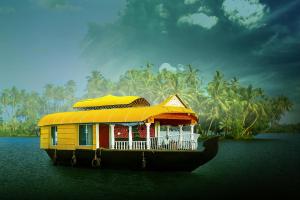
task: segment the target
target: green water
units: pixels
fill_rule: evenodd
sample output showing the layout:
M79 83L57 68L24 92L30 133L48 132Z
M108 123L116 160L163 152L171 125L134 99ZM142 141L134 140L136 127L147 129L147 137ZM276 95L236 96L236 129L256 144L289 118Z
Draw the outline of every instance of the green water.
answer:
M213 197L247 197L251 198L280 196L285 197L299 196L300 186L300 134L261 134L255 140L247 141L221 141L219 151L215 158L203 166L191 173L142 172L74 168L63 166L53 166L45 152L39 149L39 138L0 138L0 199L63 199L135 199L201 199L205 199Z

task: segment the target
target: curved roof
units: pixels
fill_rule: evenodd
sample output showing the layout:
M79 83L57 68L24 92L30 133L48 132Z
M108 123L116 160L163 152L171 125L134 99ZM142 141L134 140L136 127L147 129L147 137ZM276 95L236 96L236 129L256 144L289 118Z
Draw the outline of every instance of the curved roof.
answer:
M47 115L39 121L38 126L43 126L55 124L62 124L85 123L105 123L138 122L142 122L146 120L161 114L177 114L175 113L184 114L188 114L191 119L198 120L194 113L191 109L178 107L171 107L161 106L157 106L145 107L122 108L99 110L81 111L56 113Z
M117 108L97 110L90 110L70 112L53 113L45 116L39 121L38 126L54 125L61 124L89 123L118 123L139 122L152 121L156 117L160 119L163 115L165 119L179 119L190 120L193 122L197 121L197 117L193 111L185 105L183 103L181 99L176 95L172 95L159 105L142 107L133 107ZM122 99L122 101L117 101L120 103L129 102L132 100L141 97L130 97L126 98L120 97L122 98L114 98L117 99ZM104 100L111 98L107 96Z
M148 101L145 99L141 97L137 96L118 96L108 95L103 97L90 99L86 99L76 102L73 106L73 108L80 108L99 107L106 107L113 106L117 107L123 105L127 105L128 107L141 106L148 106L150 105Z

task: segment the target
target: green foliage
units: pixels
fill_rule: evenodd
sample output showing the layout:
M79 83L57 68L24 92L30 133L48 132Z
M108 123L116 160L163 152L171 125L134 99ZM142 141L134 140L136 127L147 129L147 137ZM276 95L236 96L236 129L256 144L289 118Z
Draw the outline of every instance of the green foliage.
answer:
M72 104L76 101L75 94L76 90L76 86L74 81L69 81L63 86L56 86L49 84L45 85L42 95L35 92L28 92L24 90L19 90L15 87L9 88L4 90L0 92L0 105L1 109L0 116L0 135L11 136L36 135L37 129L37 123L40 117L46 114L54 112L65 111L70 110Z
M249 138L256 133L269 130L278 123L283 114L292 108L292 104L287 97L283 96L273 97L268 97L261 88L256 88L251 85L245 86L240 84L237 77L227 81L221 72L217 71L212 80L205 85L203 84L198 70L189 65L177 71L171 71L165 70L155 71L152 64L147 64L146 66L136 69L131 69L125 72L116 83L107 79L98 71L92 71L87 78L86 92L82 98L94 98L109 94L122 95L135 95L144 97L153 104L159 103L165 99L170 95L177 94L198 114L199 120L196 130L204 137L208 137L212 135L220 135L230 138ZM79 98L76 98L76 83L72 80L61 86L47 84L44 88L42 94L20 90L15 87L4 89L0 92L0 135L17 135L24 134L33 135L37 129L36 124L40 117L48 113L66 111L72 109L72 104Z

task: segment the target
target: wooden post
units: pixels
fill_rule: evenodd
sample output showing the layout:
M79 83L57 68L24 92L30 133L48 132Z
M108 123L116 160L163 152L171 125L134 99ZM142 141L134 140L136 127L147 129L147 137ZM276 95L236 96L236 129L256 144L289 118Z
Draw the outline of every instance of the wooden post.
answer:
M146 132L147 130L146 135L146 145L147 149L150 149L150 129L151 123L146 123Z
M97 122L96 127L96 149L100 148L99 147L99 125Z
M132 149L132 126L128 126L129 130L128 135L129 145L129 149Z
M114 130L114 126L116 125L112 124L111 123L110 128L109 139L110 137L109 141L110 149L114 149L115 145Z

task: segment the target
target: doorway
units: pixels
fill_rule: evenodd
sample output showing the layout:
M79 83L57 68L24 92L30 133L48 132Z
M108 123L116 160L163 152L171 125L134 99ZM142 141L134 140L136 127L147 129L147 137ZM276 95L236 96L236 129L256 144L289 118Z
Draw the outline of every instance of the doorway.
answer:
M109 126L105 124L100 124L99 127L99 140L100 148L109 148Z

